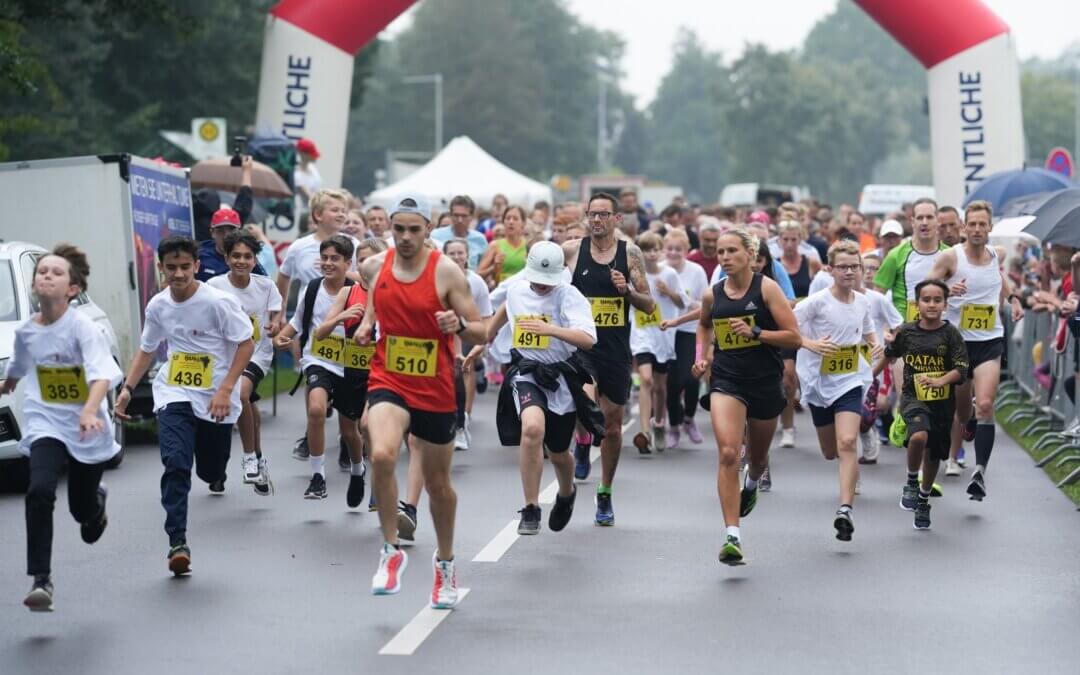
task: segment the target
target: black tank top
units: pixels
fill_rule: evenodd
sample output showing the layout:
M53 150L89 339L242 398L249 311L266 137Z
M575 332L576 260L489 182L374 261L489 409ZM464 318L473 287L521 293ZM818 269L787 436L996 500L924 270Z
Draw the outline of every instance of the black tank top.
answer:
M807 256L802 255L800 266L796 273L789 275L792 285L795 298L801 299L808 296L811 283L811 279L809 271L809 264Z
M725 291L726 279L720 281L713 288L714 297L710 315L714 328L716 343L712 368L712 376L735 380L756 380L781 377L783 370L779 349L758 341L741 338L730 332L723 319L752 317L753 324L764 330L777 330L777 324L766 306L762 293L762 275L755 272L747 292L739 299L730 299Z
M629 298L618 294L610 277L612 269L621 272L630 284L626 241L617 240L615 256L611 264L596 262L591 255L591 238L584 238L581 243L571 283L590 301L597 332L597 342L589 354L595 357L627 363L631 362L630 344Z

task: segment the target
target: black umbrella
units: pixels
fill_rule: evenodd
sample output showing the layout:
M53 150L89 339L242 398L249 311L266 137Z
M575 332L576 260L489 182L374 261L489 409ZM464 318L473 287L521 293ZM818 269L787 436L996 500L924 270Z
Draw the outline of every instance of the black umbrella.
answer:
M1072 188L1054 193L1030 213L1035 216L1035 220L1025 228L1024 232L1033 236L1045 243L1055 243L1080 248L1080 189Z

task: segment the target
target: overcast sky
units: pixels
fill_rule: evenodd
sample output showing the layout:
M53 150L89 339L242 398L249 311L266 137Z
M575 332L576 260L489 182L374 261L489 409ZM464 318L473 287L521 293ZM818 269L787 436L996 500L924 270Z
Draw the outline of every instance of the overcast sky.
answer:
M626 41L626 53L623 63L625 89L636 96L638 106L643 107L651 101L660 81L671 65L671 50L680 26L691 26L710 48L721 51L728 63L739 55L747 42L762 42L774 49L789 49L799 46L815 22L832 11L838 0L664 0L565 0L570 9L588 24L616 32ZM1080 3L1076 0L983 0L1012 28L1020 57L1056 57L1074 41L1080 41ZM390 26L392 32L400 29L409 20L407 15Z

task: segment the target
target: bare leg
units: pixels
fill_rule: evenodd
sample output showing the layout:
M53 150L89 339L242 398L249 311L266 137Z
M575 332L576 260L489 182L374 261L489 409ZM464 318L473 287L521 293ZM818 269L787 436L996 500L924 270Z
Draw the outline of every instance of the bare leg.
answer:
M328 403L328 396L326 390L320 387L308 390L307 434L309 451L312 457L318 457L323 456L325 447L325 426Z
M451 483L450 469L453 452L453 443L436 445L411 436L410 441L411 452L415 451L419 456L423 472L423 478L430 500L430 510L433 520L438 544L437 559L447 561L453 559L453 547L455 519L457 499ZM391 523L396 535L396 514ZM381 493L377 498L381 502ZM380 508L380 520L383 513Z
M424 475L418 450L414 441L414 437L410 435L408 444L409 454L405 502L415 507L418 506L424 486Z
M543 468L543 444L545 432L545 414L542 408L535 406L529 406L521 411L520 471L524 496L526 505L539 503L539 494Z
M840 504L853 505L855 497L855 488L858 477L857 448L858 436L861 415L853 412L840 412L835 415L834 433L836 454L839 458Z
M717 476L717 489L725 525L730 526L738 526L739 520L741 486L739 484L740 460L740 450L743 440L746 416L746 406L736 398L714 392L710 394L710 414L719 455L719 464Z
M973 413L972 402L972 382L969 380L960 385L955 385L955 412L951 430L950 458L955 461L962 445L964 428Z
M240 391L241 413L237 423L243 450L246 454L258 450L255 427L255 418L257 412L250 400L252 389L252 382L249 378L242 375L239 379Z
M647 363L643 363L638 365L637 369L639 377L639 420L642 433L648 435L650 430L649 425L652 415L652 408L654 397L654 382L652 365Z
M605 435L601 445L602 476L601 485L608 487L612 486L621 453L622 441L622 428L624 405L613 403L604 396L599 395L599 405L605 419Z
M395 472L399 448L408 427L410 418L408 411L391 403L379 403L368 410L368 430L371 441L372 488L375 493L380 525L385 542L398 546L397 525L397 489Z

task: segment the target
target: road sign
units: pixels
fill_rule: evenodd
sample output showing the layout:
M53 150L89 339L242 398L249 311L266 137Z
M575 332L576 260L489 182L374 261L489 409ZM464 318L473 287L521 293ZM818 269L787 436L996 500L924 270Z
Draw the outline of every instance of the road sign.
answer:
M1056 147L1050 151L1046 164L1046 169L1060 173L1070 178L1074 176L1074 165L1072 156L1066 148Z

